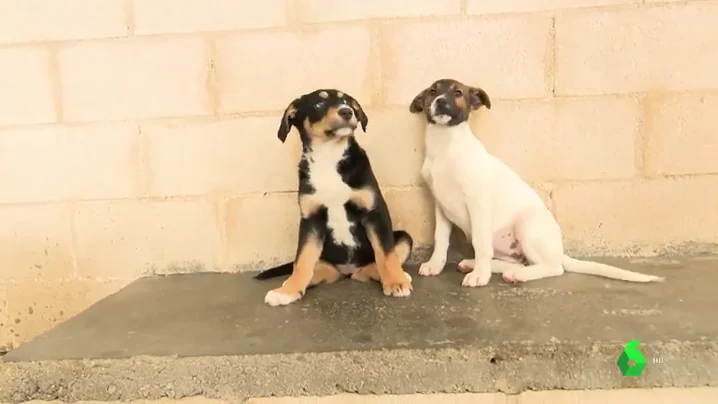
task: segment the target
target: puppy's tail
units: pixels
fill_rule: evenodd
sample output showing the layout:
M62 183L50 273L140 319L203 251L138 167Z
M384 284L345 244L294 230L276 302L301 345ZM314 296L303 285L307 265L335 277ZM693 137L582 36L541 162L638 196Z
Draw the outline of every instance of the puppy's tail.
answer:
M290 275L293 270L293 262L289 262L272 268L267 269L261 272L254 276L254 279L262 280L281 276Z
M663 282L665 277L650 275L631 271L613 266L592 261L573 259L565 254L562 263L565 271L592 275L632 282L646 283L651 282Z

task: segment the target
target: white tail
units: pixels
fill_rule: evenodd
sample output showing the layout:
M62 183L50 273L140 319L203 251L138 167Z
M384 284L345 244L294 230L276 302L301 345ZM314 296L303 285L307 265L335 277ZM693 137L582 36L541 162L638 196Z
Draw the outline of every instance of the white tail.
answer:
M565 271L599 276L631 282L638 282L642 283L653 282L662 282L666 279L663 277L645 274L631 271L613 266L592 261L573 259L565 254L562 264Z

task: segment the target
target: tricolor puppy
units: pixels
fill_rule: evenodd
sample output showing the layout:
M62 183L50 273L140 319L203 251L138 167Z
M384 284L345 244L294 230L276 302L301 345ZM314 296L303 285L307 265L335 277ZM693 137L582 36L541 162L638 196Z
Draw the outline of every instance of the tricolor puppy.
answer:
M420 275L429 276L439 274L445 266L452 222L463 231L473 246L476 257L459 262L459 269L466 274L462 282L463 286L471 287L484 286L489 282L492 272L501 273L506 282L523 282L561 275L566 271L595 275L635 282L663 281L662 277L642 274L595 262L574 259L564 253L561 230L556 220L535 191L510 168L488 152L472 132L468 122L470 114L481 107L492 108L489 96L480 88L471 87L452 79L442 79L433 83L415 97L410 106L410 112L423 115L427 122L425 133L425 156L421 173L435 200L434 250L429 260L420 266Z
M401 268L412 249L412 238L405 231L394 231L388 209L372 170L367 154L354 138L354 133L359 123L365 132L369 120L358 102L346 93L332 89L323 89L306 94L292 101L283 116L276 136L284 143L292 126L296 127L301 139L303 150L298 169L298 200L301 214L298 245L295 261L260 273L255 277L261 279L292 273L282 286L267 293L264 302L273 306L290 304L303 296L307 287L325 283L333 283L346 276L362 281L375 280L381 282L384 294L394 296L408 296L412 290L411 277Z

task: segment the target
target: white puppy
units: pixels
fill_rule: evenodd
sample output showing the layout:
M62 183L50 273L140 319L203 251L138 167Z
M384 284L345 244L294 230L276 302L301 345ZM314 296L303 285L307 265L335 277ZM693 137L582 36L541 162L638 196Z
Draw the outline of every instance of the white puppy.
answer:
M565 255L560 227L537 193L503 162L489 153L471 131L468 121L470 113L483 105L490 109L490 99L483 89L470 87L453 79L440 79L416 96L409 109L413 113L422 113L428 122L425 135L426 151L421 173L435 200L434 250L429 260L420 266L419 275L430 276L439 274L445 267L452 223L462 230L471 242L475 253L474 260L464 260L459 263L459 269L466 274L461 285L469 287L484 286L489 282L492 272L501 273L506 282L523 282L561 275L565 271L595 275L632 282L646 282L663 281L662 277L643 274L595 262L578 260Z

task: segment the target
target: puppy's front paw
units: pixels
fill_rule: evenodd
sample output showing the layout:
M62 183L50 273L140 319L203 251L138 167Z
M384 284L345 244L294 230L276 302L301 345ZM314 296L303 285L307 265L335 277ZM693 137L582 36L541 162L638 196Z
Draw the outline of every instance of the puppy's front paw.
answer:
M421 265L419 269L419 275L424 276L435 276L439 274L444 270L445 262L429 260Z
M408 273L402 271L403 275L403 279L391 280L387 280L386 282L382 282L383 293L387 296L401 297L405 297L410 295L413 289L411 277Z
M465 275L462 282L462 286L467 287L479 287L487 285L490 279L491 275L490 271L486 272L486 271L482 272L474 270Z
M266 294L264 299L265 303L271 306L276 306L287 305L293 303L301 298L301 294L288 294L282 291L281 292L281 288L276 288L278 289L271 290Z

